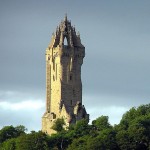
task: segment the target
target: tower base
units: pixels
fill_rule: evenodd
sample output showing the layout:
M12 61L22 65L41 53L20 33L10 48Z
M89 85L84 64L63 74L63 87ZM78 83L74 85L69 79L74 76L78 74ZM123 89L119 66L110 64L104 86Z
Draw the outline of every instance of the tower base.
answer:
M42 131L49 135L56 133L56 131L52 129L52 127L57 119L59 118L63 118L65 122L65 124L64 129L68 129L66 128L70 126L68 125L74 124L78 121L83 119L87 119L89 122L89 114L87 114L85 109L84 105L81 105L81 103L78 103L74 108L72 113L68 113L68 112L64 106L62 108L60 111L59 115L58 113L57 115L52 112L45 112L42 118Z

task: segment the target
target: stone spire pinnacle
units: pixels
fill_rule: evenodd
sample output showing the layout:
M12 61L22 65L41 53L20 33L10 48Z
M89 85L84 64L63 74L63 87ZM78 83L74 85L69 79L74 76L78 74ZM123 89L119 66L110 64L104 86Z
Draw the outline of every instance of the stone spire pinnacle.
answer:
M67 12L65 15L64 21L67 22Z

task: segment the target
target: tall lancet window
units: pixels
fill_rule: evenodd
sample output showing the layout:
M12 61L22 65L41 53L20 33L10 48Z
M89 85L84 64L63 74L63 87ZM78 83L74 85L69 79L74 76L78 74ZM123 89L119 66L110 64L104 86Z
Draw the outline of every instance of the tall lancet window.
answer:
M67 47L68 44L66 36L64 39L64 45L66 45Z

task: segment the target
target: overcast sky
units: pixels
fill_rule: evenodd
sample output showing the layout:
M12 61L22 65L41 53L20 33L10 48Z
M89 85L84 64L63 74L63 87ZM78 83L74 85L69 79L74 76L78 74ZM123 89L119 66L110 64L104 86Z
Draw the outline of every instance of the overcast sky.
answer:
M0 128L6 125L18 125L23 124L30 130L41 130L41 118L45 110L45 50L50 42L51 36L60 22L64 17L67 12L68 18L80 33L82 42L86 49L86 54L82 68L83 96L83 102L90 116L90 121L102 115L107 115L111 124L119 123L122 115L124 113L132 107L150 103L150 58L150 0L113 0L109 1L103 0L87 0L77 1L64 0L60 1L52 0L4 0L0 0Z

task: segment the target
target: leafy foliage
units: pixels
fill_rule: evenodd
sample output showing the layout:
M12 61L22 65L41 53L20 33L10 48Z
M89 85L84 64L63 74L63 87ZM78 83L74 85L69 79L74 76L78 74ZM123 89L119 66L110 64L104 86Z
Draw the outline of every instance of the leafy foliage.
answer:
M58 118L55 122L53 126L52 125L52 129L58 132L60 132L64 130L64 127L65 123L63 118Z
M106 129L112 128L113 127L109 124L108 120L108 116L102 116L96 119L97 120L92 121L92 123L98 131L100 131Z
M19 136L22 134L24 134L26 129L25 128L24 126L19 126L15 127L11 126L6 126L0 130L0 143L1 143L9 139L18 137Z
M143 105L137 108L132 108L127 112L124 114L120 122L120 124L115 127L115 128L117 132L116 138L119 146L120 146L121 149L136 149L141 142L144 141L144 143L148 148L148 145L150 149L149 143L150 139L150 104L146 104L148 105Z

